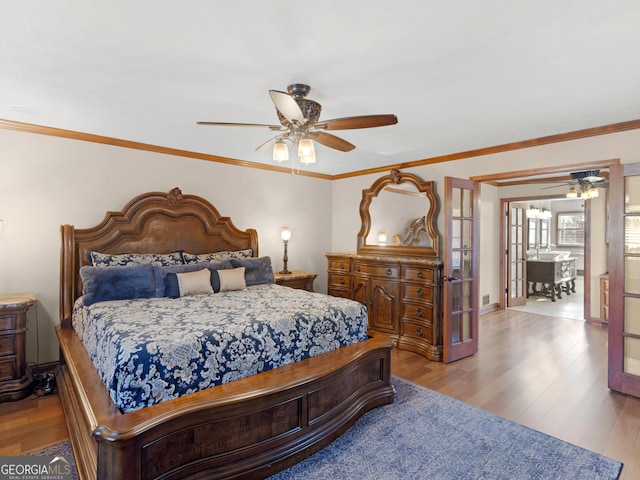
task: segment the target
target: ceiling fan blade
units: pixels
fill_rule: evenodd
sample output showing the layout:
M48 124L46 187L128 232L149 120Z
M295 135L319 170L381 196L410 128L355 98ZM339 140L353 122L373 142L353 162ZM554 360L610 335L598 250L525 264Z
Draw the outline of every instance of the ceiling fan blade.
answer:
M265 142L256 148L256 151L266 151L272 148L277 141L283 137L281 136L277 136Z
M249 127L268 128L274 131L282 131L286 129L280 125L258 124L248 123L240 123L218 122L199 121L195 123L199 125L212 126L222 126L245 127Z
M368 128L392 125L397 124L398 120L395 114L382 114L380 115L370 115L347 117L322 121L315 124L315 127L327 130L340 130L353 129Z
M287 93L275 90L269 90L269 93L274 104L279 112L292 123L296 122L301 125L305 123L306 120L302 111L296 100Z
M309 132L304 138L310 138L316 141L321 144L334 149L345 152L353 150L356 146L334 135L323 132Z

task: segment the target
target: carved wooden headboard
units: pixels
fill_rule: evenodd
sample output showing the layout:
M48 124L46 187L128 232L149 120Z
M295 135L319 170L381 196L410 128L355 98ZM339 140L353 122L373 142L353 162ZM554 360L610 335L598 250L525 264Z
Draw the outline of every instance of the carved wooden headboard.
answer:
M239 230L235 227L229 217L222 217L214 206L202 197L182 194L178 187L167 193L152 192L139 195L127 203L120 212L107 212L103 220L93 228L77 229L72 225L61 226L60 313L61 327L66 328L70 327L73 304L82 293L82 283L79 272L81 267L88 264L87 252L94 251L109 253L168 253L181 250L196 254L252 248L254 257L258 257L258 240L256 229Z

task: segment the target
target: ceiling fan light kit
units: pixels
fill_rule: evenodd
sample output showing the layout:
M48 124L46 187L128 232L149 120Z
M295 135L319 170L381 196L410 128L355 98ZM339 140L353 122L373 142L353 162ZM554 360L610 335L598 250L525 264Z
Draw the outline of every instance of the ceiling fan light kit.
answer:
M289 154L286 142L291 142L293 148L297 150L300 163L308 165L316 162L314 141L330 148L345 152L353 150L356 146L339 137L325 132L325 130L342 130L368 128L392 125L396 124L398 120L394 114L369 115L348 117L322 121L318 120L323 107L319 103L306 97L312 88L308 85L295 83L287 86L287 93L276 90L270 90L269 95L275 106L280 125L218 122L197 122L198 125L259 127L282 133L257 147L256 151L263 151L273 148L272 157L274 161L281 162L289 160Z
M604 187L608 186L607 180L606 176L600 176L600 170L591 170L589 171L572 172L568 175L570 176L570 181L561 183L561 185L570 185L566 193L566 198L578 198L585 200L599 197L599 187ZM557 186L551 186L544 189L559 187Z

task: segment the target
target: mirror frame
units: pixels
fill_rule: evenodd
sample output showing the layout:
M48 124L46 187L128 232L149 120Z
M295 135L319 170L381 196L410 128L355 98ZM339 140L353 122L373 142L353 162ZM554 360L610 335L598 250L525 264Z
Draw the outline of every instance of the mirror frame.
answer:
M394 168L389 174L376 180L371 187L362 191L362 199L360 205L361 228L357 237L357 247L358 253L371 253L389 255L432 257L438 258L439 252L439 233L436 226L436 217L439 207L438 197L435 192L435 181L424 181L414 174L403 173ZM396 185L402 183L411 183L417 188L418 192L425 194L430 203L429 208L425 215L425 222L426 232L433 242L431 247L412 246L376 245L366 244L366 240L369 235L371 226L371 219L369 208L373 199L388 185Z

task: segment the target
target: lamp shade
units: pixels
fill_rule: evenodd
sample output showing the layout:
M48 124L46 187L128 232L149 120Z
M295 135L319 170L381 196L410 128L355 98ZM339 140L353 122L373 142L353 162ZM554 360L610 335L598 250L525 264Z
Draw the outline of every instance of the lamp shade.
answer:
M273 155L273 160L279 162L285 161L289 159L289 155L288 150L286 143L280 140L274 144Z
M290 240L291 236L291 228L289 227L281 227L281 238L283 241L287 241Z

